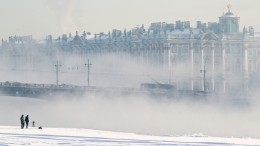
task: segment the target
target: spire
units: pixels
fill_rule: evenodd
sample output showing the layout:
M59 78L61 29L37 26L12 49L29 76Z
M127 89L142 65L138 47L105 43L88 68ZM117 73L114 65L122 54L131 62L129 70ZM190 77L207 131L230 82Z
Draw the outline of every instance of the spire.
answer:
M228 10L229 13L230 11L232 6L230 5L232 4L228 4L227 6Z

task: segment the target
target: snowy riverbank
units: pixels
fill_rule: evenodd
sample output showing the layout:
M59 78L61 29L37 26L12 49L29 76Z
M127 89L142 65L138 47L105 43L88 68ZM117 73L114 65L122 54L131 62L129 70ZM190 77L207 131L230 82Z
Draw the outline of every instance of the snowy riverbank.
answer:
M127 145L260 145L260 139L244 138L229 138L213 137L205 136L201 134L185 136L161 136L141 135L130 133L113 132L83 129L56 128L51 128L35 129L31 128L27 129L20 129L19 127L5 126L0 126L0 145L65 145Z

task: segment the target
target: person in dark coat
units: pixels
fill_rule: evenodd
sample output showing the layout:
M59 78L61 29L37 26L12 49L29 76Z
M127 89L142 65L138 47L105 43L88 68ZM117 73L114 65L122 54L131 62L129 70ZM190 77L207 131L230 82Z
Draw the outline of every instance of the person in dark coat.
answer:
M26 128L28 128L29 122L29 118L28 114L25 118Z
M21 115L20 119L21 123L21 129L25 128L24 127L24 124L25 120L24 119L24 115Z

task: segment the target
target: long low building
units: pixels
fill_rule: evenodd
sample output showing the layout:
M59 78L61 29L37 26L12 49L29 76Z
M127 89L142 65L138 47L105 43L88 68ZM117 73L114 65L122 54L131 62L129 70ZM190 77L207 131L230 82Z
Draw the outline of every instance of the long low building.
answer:
M240 18L231 12L230 7L227 12L220 17L218 22L213 22L203 23L198 20L196 28L192 28L189 21L178 21L174 24L162 22L152 23L149 28L145 29L143 25L128 31L126 30L121 31L115 29L107 33L92 34L85 32L80 36L77 31L75 36L65 34L57 39L53 39L51 35L47 36L45 41L35 41L30 37L10 37L8 41L2 40L2 59L9 60L16 57L13 67L17 69L22 60L28 64L29 68L37 68L37 62L55 62L57 59L57 54L62 54L64 60L69 55L77 55L84 60L88 58L97 58L101 55L108 54L116 55L122 58L129 56L136 61L144 65L148 64L157 67L159 66L164 67L164 72L168 72L172 83L177 85L178 89L189 90L197 90L227 92L244 91L248 91L258 80L258 71L260 71L260 59L259 55L260 47L260 33L254 32L253 26L245 27L240 32L239 22ZM30 51L34 49L38 51ZM36 56L34 52L38 52Z

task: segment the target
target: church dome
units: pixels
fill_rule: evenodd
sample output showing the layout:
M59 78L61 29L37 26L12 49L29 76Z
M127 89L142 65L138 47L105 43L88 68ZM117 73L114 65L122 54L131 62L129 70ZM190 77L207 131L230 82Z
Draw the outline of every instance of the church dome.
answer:
M226 12L222 17L223 18L224 17L225 18L236 17L238 16L236 16L230 11Z
M228 8L228 12L227 12L224 14L223 14L222 18L229 18L238 17L234 15L235 14L231 12L231 5L230 4L226 7Z
M235 15L233 13L229 11L230 12L225 13L225 15Z

